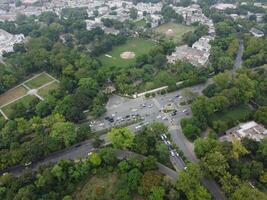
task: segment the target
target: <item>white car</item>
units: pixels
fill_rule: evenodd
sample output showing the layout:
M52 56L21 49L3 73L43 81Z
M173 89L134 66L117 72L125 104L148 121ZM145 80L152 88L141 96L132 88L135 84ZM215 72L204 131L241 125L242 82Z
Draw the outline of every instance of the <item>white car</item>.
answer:
M161 139L164 140L165 140L164 136L162 135L160 135Z
M164 120L168 120L167 116L165 116L161 119Z
M184 113L188 111L188 109L186 109L182 111Z
M26 167L27 167L31 165L32 163L33 162L28 162L23 165Z
M144 126L146 126L150 123L148 122L146 122L145 121Z
M141 128L141 125L139 125L134 128L137 129L137 130Z
M175 157L175 155L174 151L172 151L170 152L172 157Z
M159 115L155 118L160 119L161 117L161 115Z
M104 123L100 123L99 126L102 126L100 127L104 126Z
M148 108L152 108L153 106L154 105L150 104L149 103Z
M139 109L133 109L130 111L135 112Z
M167 138L166 134L162 134L165 139L167 139Z

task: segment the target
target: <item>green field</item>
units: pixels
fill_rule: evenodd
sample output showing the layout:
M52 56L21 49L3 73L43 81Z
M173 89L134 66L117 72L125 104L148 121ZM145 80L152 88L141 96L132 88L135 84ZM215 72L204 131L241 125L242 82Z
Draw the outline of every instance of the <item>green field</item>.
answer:
M25 85L32 89L38 88L45 84L50 82L54 80L53 79L44 73L42 73L35 78L29 81L25 82Z
M44 98L48 96L47 95L49 94L49 91L56 89L59 87L59 83L58 82L54 82L50 84L45 87L42 88L38 90L38 94Z
M227 110L223 112L219 112L214 114L211 121L213 122L218 120L223 121L230 125L230 126L239 122L241 122L245 120L249 117L252 112L252 109L247 105L240 105L240 106L228 109Z
M146 24L146 20L145 19L141 19L141 20L135 22L135 25L140 27L144 27Z
M154 42L149 40L138 38L131 38L123 45L121 45L113 47L113 50L105 54L112 56L112 58L110 58L104 55L100 56L99 59L105 67L112 67L114 66L117 67L122 67L129 66L135 63L135 58L141 55L148 53L150 50L157 46L158 45ZM136 57L132 59L124 59L120 57L120 54L127 51L134 52Z
M2 108L2 111L9 117L12 112L12 108L15 104L22 103L23 103L25 107L28 107L30 102L34 99L36 99L36 97L34 96L28 95L14 102L9 104L6 106Z
M182 40L182 36L186 33L190 31L194 31L196 29L192 26L188 26L181 24L174 23L170 22L171 23L164 24L154 29L155 31L166 35L166 37L175 39L174 40L174 41L179 42ZM171 32L167 30L172 30L172 32Z

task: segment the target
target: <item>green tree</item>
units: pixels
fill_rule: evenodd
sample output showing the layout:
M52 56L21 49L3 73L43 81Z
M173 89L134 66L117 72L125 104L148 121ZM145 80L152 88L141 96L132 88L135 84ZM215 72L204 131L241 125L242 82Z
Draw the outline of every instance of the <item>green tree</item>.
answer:
M202 164L204 169L214 177L218 177L216 178L223 176L227 171L229 167L229 164L228 164L226 159L225 158L220 152L216 151L211 153L210 153L205 156L202 160Z
M256 111L255 116L256 120L262 123L267 126L267 106L263 106L261 107Z
M167 145L163 144L164 143L160 143L156 145L156 150L158 154L159 161L163 163L166 163L164 162L168 161L169 157L169 151Z
M214 151L214 150L218 149L219 145L220 144L216 141L218 140L208 138L206 139L202 138L198 138L198 139L194 141L194 151L197 157L200 158L204 157L207 154Z
M163 187L159 186L155 186L151 189L151 193L148 198L150 200L163 200L165 193L165 191Z
M102 162L101 157L95 152L93 152L89 157L89 161L95 166L100 166L100 165Z
M138 15L138 12L136 8L132 7L130 10L130 18L133 19L137 19Z
M127 128L119 128L115 129L114 127L107 135L108 139L110 140L115 148L123 149L130 148L132 146L134 139L134 133Z
M50 134L51 138L55 139L58 142L64 144L64 146L69 146L75 142L77 135L74 124L69 122L58 122L53 125L52 130Z
M179 175L177 183L177 189L182 191L186 196L188 200L211 200L212 198L210 194L208 192L200 183L200 179L202 178L202 174L200 169L199 166L198 166L194 164L189 164L187 167L187 169L179 173Z
M139 185L142 175L142 173L138 170L140 169L135 168L130 171L129 172L127 175L127 180L129 188L132 191L136 191Z
M266 200L266 195L258 190L258 189L252 187L245 183L244 183L231 195L230 200Z
M248 154L249 152L243 145L240 140L236 139L234 139L232 143L232 157L237 160L241 156Z

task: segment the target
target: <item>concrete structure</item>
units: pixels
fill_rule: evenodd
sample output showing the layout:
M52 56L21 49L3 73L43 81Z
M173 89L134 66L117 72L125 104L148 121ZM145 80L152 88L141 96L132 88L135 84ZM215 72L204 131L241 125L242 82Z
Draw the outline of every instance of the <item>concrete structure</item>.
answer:
M246 137L252 139L256 141L260 141L261 140L265 137L267 136L267 129L266 129L261 125L253 121L249 121L251 122L244 123L237 126L233 128L228 130L226 133L226 137L223 138L228 138L227 140L231 139L232 138L236 138L240 140L241 139Z
M154 28L159 26L163 21L163 17L160 15L158 15L152 14L149 19L148 22L152 23L151 24L151 28Z
M38 2L40 0L22 0L22 4L27 5L33 5L33 4Z
M209 42L214 39L213 37L209 36L204 36L202 37L192 45L192 48L202 51L207 52L209 53L211 48L211 44L210 46Z
M13 35L9 33L4 30L0 29L0 59L1 59L4 52L12 52L14 44L19 43L21 43L25 41L25 38L23 34Z
M213 8L214 8L219 11L224 11L228 9L235 9L238 7L234 4L226 3L220 3L216 4L210 7Z
M260 30L255 28L251 28L250 32L253 36L258 37L263 37L264 36L264 32Z
M169 56L167 56L167 59L169 63L174 63L178 60L185 60L196 66L202 65L203 66L207 64L210 54L211 53L203 51L193 48L189 47L186 45L182 45L184 46L177 47L175 52L174 52Z

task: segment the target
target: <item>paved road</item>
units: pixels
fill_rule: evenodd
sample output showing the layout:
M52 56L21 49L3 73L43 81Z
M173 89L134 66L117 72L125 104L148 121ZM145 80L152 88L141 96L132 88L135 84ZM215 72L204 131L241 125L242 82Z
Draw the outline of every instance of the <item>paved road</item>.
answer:
M179 126L180 120L190 113L190 106L180 106L180 102L183 101L181 90L177 91L150 99L143 98L129 99L117 96L111 97L107 105L107 111L105 115L96 122L91 124L93 129L97 131L117 125L133 118L133 115L139 114L144 121L136 125L129 126L129 128L136 132L140 129L140 126L144 126L145 124L157 121L166 124L169 128L173 142L181 149L189 160L193 162L198 162L194 154L194 149L193 144L188 141L183 135ZM36 170L39 166L47 164L51 162L54 163L62 159L68 159L75 160L86 157L88 153L94 150L90 139L78 145L55 153L36 163L31 166L31 170ZM218 186L214 181L209 181L205 180L204 184L214 196L216 199L220 200L225 199ZM172 164L173 163L176 171L183 170L186 165L180 157L171 157ZM172 103L177 112L177 116L172 116L169 114L163 113L162 110L166 105ZM210 82L209 80L208 83L190 87L190 90L200 93ZM21 174L21 173L24 168L22 165L8 170L17 175ZM111 123L104 119L109 116L114 116L115 122ZM177 176L177 171L175 174L171 171L168 171L169 175L173 177L173 178ZM106 136L102 136L104 140ZM159 167L164 168L164 165ZM167 174L168 169L165 169ZM127 115L131 117L126 118Z
M236 58L234 64L234 66L232 71L233 75L235 74L237 69L239 69L242 65L243 60L242 59L243 54L244 50L244 42L240 35L238 37L239 43L239 47Z

